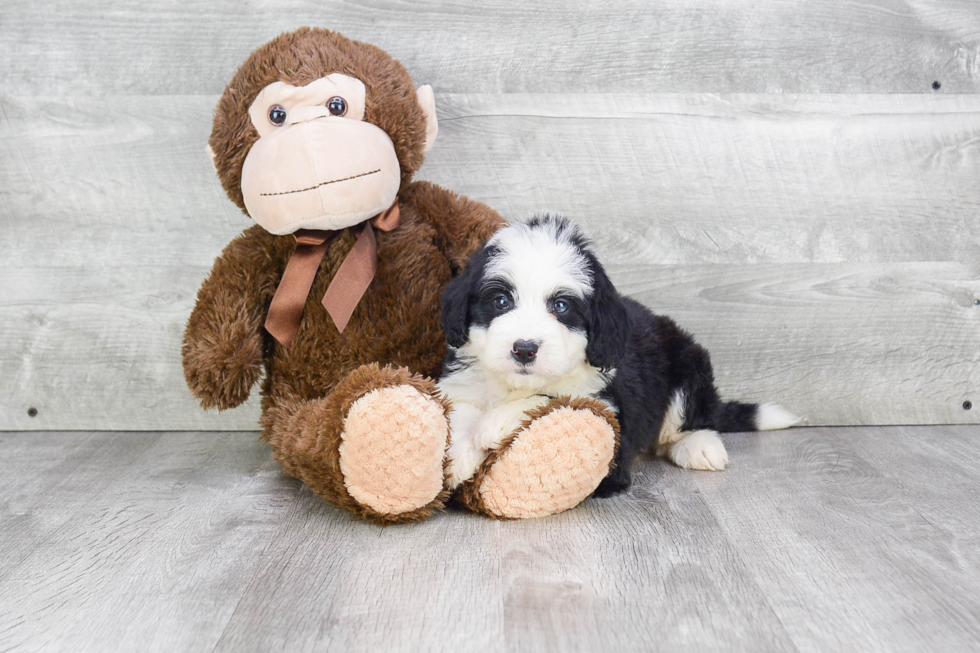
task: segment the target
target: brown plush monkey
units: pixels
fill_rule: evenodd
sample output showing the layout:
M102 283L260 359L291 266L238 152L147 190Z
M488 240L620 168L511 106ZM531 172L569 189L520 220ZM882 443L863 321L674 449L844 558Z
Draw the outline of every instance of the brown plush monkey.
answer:
M444 287L469 256L503 221L490 208L426 182L411 181L438 132L433 95L430 87L415 88L406 70L382 50L326 30L306 28L282 35L255 51L235 74L218 103L208 148L228 196L257 222L227 246L203 284L186 328L182 353L187 383L204 408L228 409L243 403L263 372L262 435L286 473L301 479L322 497L360 517L380 523L415 521L442 507L446 499L445 456L448 445L447 405L430 379L439 372L446 346L439 324L439 298ZM491 470L504 451L488 460L476 483L469 483L462 503L494 517L546 515L579 503L589 492L555 503L548 495L526 491L529 482L513 459ZM584 427L613 435L600 408L580 408ZM480 499L483 479L495 483L492 506ZM520 453L525 461L538 457L530 437Z

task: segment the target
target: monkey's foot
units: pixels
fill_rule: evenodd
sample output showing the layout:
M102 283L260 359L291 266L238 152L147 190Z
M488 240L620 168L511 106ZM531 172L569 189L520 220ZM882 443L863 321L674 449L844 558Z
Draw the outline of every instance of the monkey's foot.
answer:
M444 486L444 458L449 435L445 409L440 402L410 385L394 385L370 391L359 398L351 405L344 424L339 451L339 464L346 490L354 500L376 513L390 517L392 521L408 521L428 513L436 502L441 506Z
M468 509L499 519L515 519L541 517L564 511L577 505L591 494L609 471L618 443L618 423L605 404L588 398L570 400L559 398L528 414L529 419L503 442L501 447L491 452L472 479L463 484L459 491L459 500Z

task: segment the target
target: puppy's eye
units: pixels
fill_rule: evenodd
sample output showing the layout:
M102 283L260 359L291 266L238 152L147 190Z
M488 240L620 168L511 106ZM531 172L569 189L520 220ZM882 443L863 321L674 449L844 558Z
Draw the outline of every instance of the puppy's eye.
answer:
M338 117L346 114L347 110L347 103L342 97L336 96L329 99L326 106L331 114Z
M502 311L510 308L511 304L509 298L505 295L500 294L496 296L493 300L493 304L495 308Z
M553 309L555 313L560 314L566 313L570 307L568 302L562 299L556 299L553 304Z
M268 116L271 123L277 126L281 126L285 122L287 115L286 110L280 105L274 105L269 109Z

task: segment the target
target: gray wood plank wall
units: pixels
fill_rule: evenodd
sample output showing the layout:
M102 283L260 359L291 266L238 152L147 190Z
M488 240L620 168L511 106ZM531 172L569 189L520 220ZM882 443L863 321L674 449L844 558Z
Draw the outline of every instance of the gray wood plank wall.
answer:
M420 176L489 203L511 219L544 210L563 212L588 226L621 288L675 318L712 350L720 387L731 398L780 401L818 424L977 423L980 409L980 8L976 1L750 2L464 2L258 2L243 6L227 0L173 4L62 1L0 5L0 300L0 429L254 429L258 402L221 415L201 412L184 386L179 359L179 340L197 288L224 244L251 222L226 200L203 152L217 95L247 53L279 32L313 23L383 47L436 90L441 132Z

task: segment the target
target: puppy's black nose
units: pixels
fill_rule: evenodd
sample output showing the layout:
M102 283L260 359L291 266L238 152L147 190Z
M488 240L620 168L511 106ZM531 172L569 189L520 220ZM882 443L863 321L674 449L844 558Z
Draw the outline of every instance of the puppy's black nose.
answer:
M534 362L539 346L538 344L532 341L523 340L519 340L514 343L512 351L512 356L520 363L524 365L530 364Z

